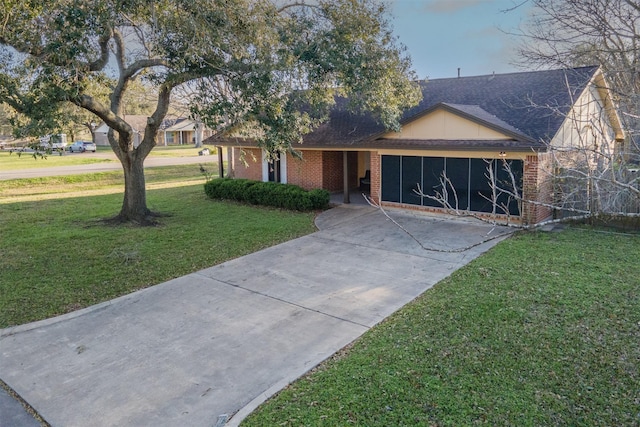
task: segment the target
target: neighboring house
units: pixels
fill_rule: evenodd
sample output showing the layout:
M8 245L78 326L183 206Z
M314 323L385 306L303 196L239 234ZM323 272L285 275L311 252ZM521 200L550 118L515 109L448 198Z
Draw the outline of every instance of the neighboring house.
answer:
M442 205L434 200L417 195L414 190L419 184L425 194L433 195L442 190L440 178L445 174L455 189L455 195L448 191L450 204L456 199L458 209L485 215L491 213L493 204L486 200L491 197L491 186L486 177L488 161L496 166L497 179L509 178L500 166L503 159L510 164L524 200L548 201L552 191L549 178L552 156L549 147L570 147L582 144L623 144L625 137L600 67L582 67L573 69L513 73L431 80L421 83L423 98L419 105L404 112L401 132L389 132L369 116L346 112L344 99L340 99L331 113L329 121L305 137L302 145L294 147L302 153L302 160L289 154L281 155L279 162L267 163L263 152L254 142L233 137L213 136L206 143L233 148L230 175L241 178L292 183L305 188L324 188L333 192L346 192L364 183L370 187L370 198L383 205L442 212ZM523 207L503 196L498 202L508 204L509 218L525 224L535 224L548 218L553 212L541 204L525 203ZM592 130L597 124L601 133Z
M180 118L166 124L169 124L162 132L162 137L158 139L158 144L171 145L195 144L199 146L203 139L212 136L212 131L204 127L204 125L193 120L184 118Z
M157 145L173 145L194 144L201 141L205 138L211 136L212 132L208 129L192 120L184 118L179 118L175 119L165 119L160 127L157 136ZM126 115L122 118L134 129L134 146L137 147L144 137L148 116L144 115ZM97 145L109 145L107 137L109 127L103 123L95 129L95 141Z

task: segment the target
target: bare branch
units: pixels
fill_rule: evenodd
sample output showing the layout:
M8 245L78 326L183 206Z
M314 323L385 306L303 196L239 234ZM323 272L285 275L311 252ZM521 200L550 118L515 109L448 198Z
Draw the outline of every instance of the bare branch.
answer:
M307 3L303 1L301 2L296 2L288 4L285 5L277 9L277 13L281 13L289 9L297 7L312 8L317 9L321 8L317 5Z

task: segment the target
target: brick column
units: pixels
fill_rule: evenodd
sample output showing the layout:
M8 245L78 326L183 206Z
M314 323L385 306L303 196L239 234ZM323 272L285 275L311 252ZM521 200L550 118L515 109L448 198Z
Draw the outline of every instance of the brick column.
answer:
M527 156L524 163L523 180L523 197L522 218L523 224L533 225L551 216L552 212L551 208L527 202L527 200L536 201L546 203L551 203L552 188L551 187L551 181L545 173L543 165L548 158L548 154L544 153Z
M381 197L381 157L378 152L370 152L370 178L371 182L370 195L372 200L376 203L380 203Z

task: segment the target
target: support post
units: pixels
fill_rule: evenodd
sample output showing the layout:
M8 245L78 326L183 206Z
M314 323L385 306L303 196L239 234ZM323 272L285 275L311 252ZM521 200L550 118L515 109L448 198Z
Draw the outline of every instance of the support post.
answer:
M350 203L349 186L349 181L348 158L348 152L343 150L343 203L348 204Z
M234 150L232 146L228 146L227 149L227 171L228 169L227 177L232 178L234 178L234 159L233 154Z
M223 150L222 146L219 146L215 148L217 148L218 160L218 164L219 178L224 178L224 172L223 157L222 150Z

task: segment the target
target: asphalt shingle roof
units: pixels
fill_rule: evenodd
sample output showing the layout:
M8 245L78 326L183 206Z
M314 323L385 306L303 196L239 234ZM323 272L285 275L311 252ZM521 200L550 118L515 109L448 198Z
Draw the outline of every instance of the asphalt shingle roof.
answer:
M423 98L421 102L404 113L401 121L404 125L439 107L443 106L490 126L507 132L514 139L500 142L486 141L487 146L502 146L521 149L542 148L557 132L574 102L592 80L599 67L591 66L569 69L536 71L429 80L420 82ZM428 147L447 145L445 141L422 141L416 140L401 142L388 139L380 139L386 131L371 115L350 113L345 99L338 99L328 121L304 138L303 147L316 148L356 148L404 145L408 147ZM458 141L447 143L453 148L466 144L470 148L478 148L479 141Z
M420 104L405 113L405 120L414 116L438 103L444 103L468 105L476 105L533 139L539 141L547 141L554 136L574 102L592 79L599 67L591 66L569 69L551 70L443 79L436 79L421 83L423 98Z

